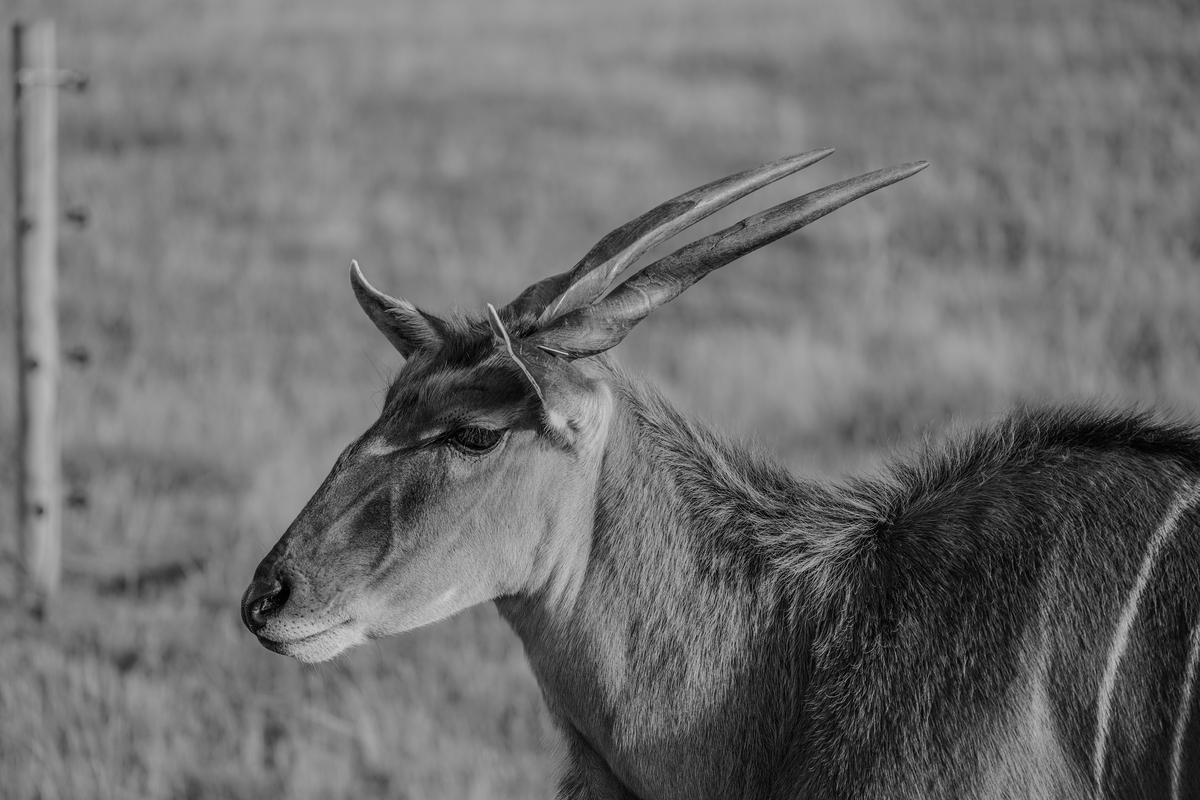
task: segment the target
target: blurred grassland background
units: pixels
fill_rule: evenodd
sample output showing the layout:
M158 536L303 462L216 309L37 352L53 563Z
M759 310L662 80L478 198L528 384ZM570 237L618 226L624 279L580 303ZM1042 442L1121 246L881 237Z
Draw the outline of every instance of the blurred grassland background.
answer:
M62 197L91 206L91 226L62 234L61 321L64 345L87 344L93 364L63 378L65 474L88 498L65 519L66 583L47 626L32 622L14 606L13 463L0 464L0 798L518 798L549 795L554 764L540 743L550 730L519 643L489 606L314 668L266 652L240 626L237 601L255 566L317 485L341 448L370 423L399 360L358 309L347 286L347 262L357 257L374 284L436 312L508 301L532 280L569 267L605 232L673 194L768 159L828 145L836 156L733 207L670 247L817 186L891 163L927 158L932 167L710 277L640 326L616 352L684 407L742 436L757 438L802 473L860 470L951 422L981 422L1017 401L1082 398L1161 404L1191 414L1200 401L1200 18L1192 0L829 0L820 4L761 0L607 0L603 2L322 0L8 0L6 14L57 18L61 64L90 73L90 92L61 98ZM0 439L14 443L12 277L0 281ZM0 226L0 252L11 253L11 225ZM3 123L4 174L12 140Z

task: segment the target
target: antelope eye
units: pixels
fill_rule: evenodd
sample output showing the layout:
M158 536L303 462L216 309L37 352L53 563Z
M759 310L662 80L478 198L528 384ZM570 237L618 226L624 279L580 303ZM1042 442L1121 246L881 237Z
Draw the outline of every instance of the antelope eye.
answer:
M505 430L496 430L480 427L467 427L457 430L446 439L450 444L463 451L471 454L480 455L491 451L497 447L503 439L505 434Z

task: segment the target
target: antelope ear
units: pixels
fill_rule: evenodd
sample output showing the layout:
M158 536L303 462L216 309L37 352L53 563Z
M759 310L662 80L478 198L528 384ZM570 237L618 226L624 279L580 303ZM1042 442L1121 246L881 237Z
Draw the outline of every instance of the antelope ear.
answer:
M355 296L366 314L403 357L407 359L416 351L437 349L442 343L442 338L432 316L427 315L405 300L392 297L377 290L367 282L356 261L351 261L350 280Z

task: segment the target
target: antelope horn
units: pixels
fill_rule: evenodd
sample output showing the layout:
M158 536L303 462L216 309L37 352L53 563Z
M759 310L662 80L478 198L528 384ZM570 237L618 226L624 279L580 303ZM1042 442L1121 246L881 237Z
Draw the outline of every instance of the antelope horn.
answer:
M569 271L545 279L530 286L504 309L506 319L532 318L536 328L541 328L556 318L592 303L604 294L618 275L652 247L750 193L833 154L833 149L819 149L771 162L710 183L673 198L611 232L599 241L578 264Z
M601 301L574 310L525 338L526 342L549 352L572 359L595 355L616 345L639 322L654 310L672 299L706 275L752 251L786 235L854 200L911 176L924 169L929 162L919 161L879 170L826 187L768 209L723 230L698 240L653 263L619 286Z

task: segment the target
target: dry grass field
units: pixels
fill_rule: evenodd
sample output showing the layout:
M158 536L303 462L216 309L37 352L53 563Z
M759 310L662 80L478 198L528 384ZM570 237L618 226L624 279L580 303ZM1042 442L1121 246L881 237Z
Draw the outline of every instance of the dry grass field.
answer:
M46 624L32 622L15 603L14 468L6 455L0 475L0 798L521 798L550 795L549 725L518 642L490 606L312 668L267 652L240 625L237 601L255 566L320 481L341 448L371 422L398 358L353 302L345 271L355 257L375 284L435 311L505 302L533 279L567 268L609 229L678 192L768 159L825 145L840 148L833 158L728 210L688 239L826 182L921 157L932 167L714 275L640 326L615 353L690 410L771 448L799 471L837 474L865 468L953 422L977 423L1021 400L1092 398L1200 411L1200 16L1191 0L824 0L607 0L603 2L322 0L8 0L0 19L37 12L58 19L61 63L90 72L91 91L61 99L63 198L91 206L90 227L62 234L61 323L65 344L90 347L92 364L63 378L65 473L88 500L65 519L66 582ZM12 277L0 282L0 442L14 442ZM0 253L12 250L8 222L0 227Z

